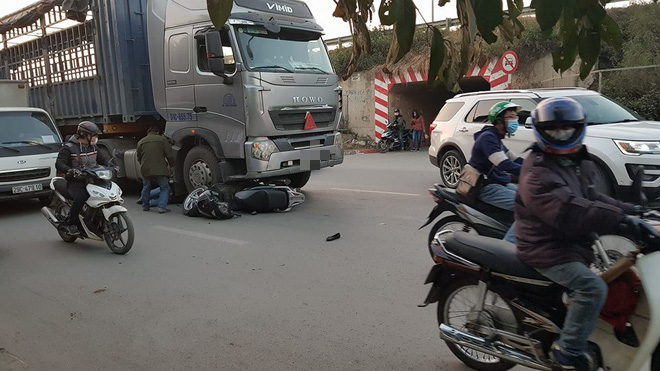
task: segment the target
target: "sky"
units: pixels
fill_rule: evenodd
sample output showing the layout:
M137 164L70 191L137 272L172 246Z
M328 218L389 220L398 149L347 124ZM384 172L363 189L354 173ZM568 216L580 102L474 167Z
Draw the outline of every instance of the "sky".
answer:
M324 28L325 34L324 38L327 39L350 35L349 25L340 19L331 16L335 8L335 4L333 0L302 0L307 3L316 19L319 24ZM439 7L436 0L414 0L414 2L424 18L430 23L433 19L437 21L456 17L456 1L452 0L443 7ZM0 17L7 14L22 8L36 1L34 0L0 0ZM377 12L374 16L374 22L368 25L370 28L379 25ZM421 23L421 18L418 13L416 22ZM529 4L531 0L524 0L525 5ZM379 4L379 0L375 0L374 3Z

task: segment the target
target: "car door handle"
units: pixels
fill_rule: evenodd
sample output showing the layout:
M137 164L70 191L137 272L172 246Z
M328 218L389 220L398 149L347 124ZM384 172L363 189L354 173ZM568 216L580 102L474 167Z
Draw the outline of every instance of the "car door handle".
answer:
M193 112L198 113L202 113L207 112L207 107L199 106L197 106L193 108Z
M457 131L462 132L468 132L469 130L465 127L462 128Z

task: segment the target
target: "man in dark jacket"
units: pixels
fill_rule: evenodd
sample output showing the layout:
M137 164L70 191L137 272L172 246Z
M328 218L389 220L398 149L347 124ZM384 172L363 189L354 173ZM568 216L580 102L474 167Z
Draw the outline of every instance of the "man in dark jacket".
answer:
M165 213L171 211L167 206L169 199L169 187L170 167L174 162L174 156L171 145L165 137L159 134L159 130L157 126L153 126L148 129L147 136L143 138L138 142L137 153L137 158L141 165L141 172L143 179L143 187L141 195L143 211L150 211L149 199L150 201L150 193L154 183L160 188L160 192L157 209L159 213Z
M406 126L406 122L405 120L400 113L400 111L397 107L394 112L394 117L393 122L396 129L399 140L401 147L400 146L401 151L403 151L405 142L404 141L404 134Z
M591 370L592 362L588 353L588 338L596 325L600 310L607 296L607 285L601 278L590 270L589 266L594 260L592 233L607 233L618 229L626 214L635 212L635 205L620 202L595 191L592 178L595 164L588 160L589 155L582 143L586 129L586 120L584 110L575 100L568 98L553 98L541 102L532 113L534 131L537 141L523 165L515 203L516 223L516 240L519 258L548 278L572 291L572 302L569 306L560 339L552 345L551 355L564 369Z
M88 121L83 121L78 125L76 134L72 135L68 141L59 152L56 162L56 168L59 172L64 173L68 183L67 188L69 194L72 198L73 202L67 219L62 227L69 235L78 235L82 229L82 226L79 219L79 215L89 195L86 189L86 185L85 178L81 177L81 170L87 168L93 168L99 165L108 166L109 159L105 158L98 150L96 144L98 140L98 136L101 132L97 125Z
M506 135L511 135L518 129L518 119L517 112L520 106L507 101L495 103L489 112L489 120L492 125L487 125L480 131L474 134L475 143L473 147L469 164L485 176L485 182L479 194L479 200L505 210L514 211L514 201L517 188L512 182L512 175L518 177L523 159L516 154L509 150L502 142ZM504 239L510 242L514 242L514 226L511 226Z

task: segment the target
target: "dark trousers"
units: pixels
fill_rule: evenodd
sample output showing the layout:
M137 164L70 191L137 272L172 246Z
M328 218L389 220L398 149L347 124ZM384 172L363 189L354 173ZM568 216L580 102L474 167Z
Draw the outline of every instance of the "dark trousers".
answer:
M86 201L90 197L86 189L86 182L75 182L69 182L68 187L68 191L73 200L68 219L68 223L78 225L80 224L79 219L79 215Z

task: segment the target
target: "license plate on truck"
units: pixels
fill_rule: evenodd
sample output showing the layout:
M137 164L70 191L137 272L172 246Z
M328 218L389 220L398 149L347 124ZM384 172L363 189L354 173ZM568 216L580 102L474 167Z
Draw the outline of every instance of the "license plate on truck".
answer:
M29 192L40 191L44 188L42 184L34 184L32 185L25 185L12 187L12 193L15 194L24 193Z

